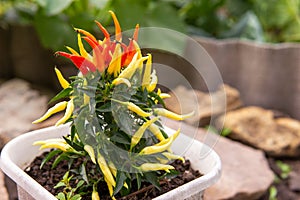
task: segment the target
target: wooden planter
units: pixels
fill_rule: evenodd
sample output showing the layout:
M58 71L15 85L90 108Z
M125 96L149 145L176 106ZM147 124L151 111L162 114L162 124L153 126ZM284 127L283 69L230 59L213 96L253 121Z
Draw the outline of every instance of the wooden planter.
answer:
M295 43L269 44L261 44L250 41L232 40L215 40L197 37L196 39L205 49L215 62L221 73L224 82L236 88L240 91L243 102L247 105L256 105L271 109L279 110L288 114L295 118L300 119L300 45Z

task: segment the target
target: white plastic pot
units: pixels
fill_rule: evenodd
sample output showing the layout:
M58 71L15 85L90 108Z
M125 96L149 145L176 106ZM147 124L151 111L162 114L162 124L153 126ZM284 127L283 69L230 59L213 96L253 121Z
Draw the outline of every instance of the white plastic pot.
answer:
M37 155L42 154L38 146L34 146L31 144L35 141L58 137L65 135L69 132L69 126L65 126L55 127L51 127L30 132L22 135L10 141L3 149L1 153L1 167L4 173L17 183L19 198L19 200L30 200L34 199L41 200L55 200L56 198L33 179L23 171L25 167L29 165ZM221 162L218 155L206 145L195 140L195 141L181 133L172 146L173 151L181 154L184 150L184 156L191 161L192 167L204 174L204 175L192 181L173 190L155 198L155 200L166 200L173 199L171 200L193 199L197 200L202 199L203 191L219 179L221 172ZM186 146L187 143L190 143L189 147ZM171 134L171 129L169 129Z

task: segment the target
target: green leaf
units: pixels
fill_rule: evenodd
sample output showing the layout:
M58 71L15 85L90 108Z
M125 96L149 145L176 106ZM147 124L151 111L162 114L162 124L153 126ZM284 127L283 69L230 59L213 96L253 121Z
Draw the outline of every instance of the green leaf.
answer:
M47 155L43 160L40 166L40 169L42 169L42 168L46 162L47 162L56 155L62 152L63 151L56 149L58 150L54 150L48 153Z
M123 144L130 145L131 141L126 134L118 134L120 133L116 134L110 137L110 139L111 141Z
M67 180L69 176L69 171L68 171L64 174L63 179L63 181L67 182L69 180Z
M81 143L77 143L72 141L67 138L68 137L63 136L64 140L73 148L77 151L83 151L84 149L83 145Z
M175 170L169 170L170 172L169 173L165 173L161 178L160 176L160 179L164 178L171 179L176 177L181 173L179 171Z
M55 160L52 165L52 169L56 167L59 163L60 161L64 160L68 160L69 157L66 155L64 154L66 153L62 153L62 154L58 156Z
M156 172L146 172L145 174L144 172L145 179L153 185L159 190L161 189L159 184L158 179Z
M70 92L74 91L73 90L72 88L67 88L61 91L55 96L50 100L49 104L61 99L66 98L64 97L68 97L70 96Z
M275 186L271 186L269 189L269 200L277 200L277 190Z
M65 195L63 192L61 192L57 194L56 197L57 199L62 200L66 200Z
M81 179L77 184L76 189L80 188L84 183L83 179L82 181Z
M45 1L38 0L43 3L41 4L45 10L45 13L49 16L51 16L56 15L60 13L68 7L69 7L73 0L43 0Z
M80 194L77 194L73 196L70 200L81 200L82 198Z
M95 110L99 111L97 112L111 112L112 111L111 106L111 102L109 102L104 104Z
M80 174L82 177L84 181L86 181L87 184L89 184L88 176L87 175L86 171L85 164L82 164L80 168ZM77 188L80 187L79 183L80 183L80 182L77 184ZM84 183L82 181L81 185Z
M220 36L222 38L243 38L252 39L258 41L264 41L263 35L263 31L260 23L258 18L257 17L253 12L249 11L248 12L244 14L238 22L228 31L221 33Z
M41 42L44 47L47 48L55 50L63 49L64 45L71 46L75 46L76 42L76 34L75 34L73 29L71 26L66 20L59 16L53 16L49 17L44 15L40 12L35 15L34 22L34 26L37 32Z
M141 188L141 184L142 178L141 180L141 175L137 173L136 175L137 187L139 190Z
M222 134L220 135L225 137L232 133L231 129L227 128L223 128L225 129L222 129L221 133Z
M290 171L291 173L291 169L290 165L287 164L279 160L278 161L277 159L276 164L281 171L280 177L283 179L284 179L288 178Z
M56 188L65 186L67 185L63 182L59 182L53 187Z
M116 195L121 189L124 185L124 182L126 179L127 178L125 173L119 170L118 169L116 180L116 184L113 195Z

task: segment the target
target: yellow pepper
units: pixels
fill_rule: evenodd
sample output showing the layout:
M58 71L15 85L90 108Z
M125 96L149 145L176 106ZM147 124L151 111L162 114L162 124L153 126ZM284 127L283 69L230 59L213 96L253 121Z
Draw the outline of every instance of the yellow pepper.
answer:
M138 55L137 59L138 57L138 59L142 57L141 51L139 46L137 42L135 41L137 40L132 40L133 44Z
M137 114L142 117L148 117L152 115L152 113L149 113L144 111L138 106L131 102L126 102L127 106L128 109L133 112Z
M57 122L56 122L55 126L58 126L66 122L71 116L74 110L74 108L73 99L72 99L70 100L69 100L67 105L65 115Z
M100 200L99 194L98 194L97 190L93 189L92 196L92 200Z
M185 161L186 160L182 157L178 155L173 154L168 152L163 152L162 154L167 158L170 160L175 160L179 159L180 160L184 163Z
M165 138L161 132L158 126L154 124L152 124L149 126L149 130L153 133L153 136L154 134L156 138L160 141L164 140Z
M148 87L150 83L150 78L152 63L152 58L151 54L148 54L148 58L146 64L143 77L142 86L143 89Z
M113 80L112 84L114 85L125 84L129 87L131 87L131 84L128 79L124 78L117 78Z
M89 54L87 52L84 48L81 38L81 35L79 34L77 34L78 44L79 49L81 56L86 57L84 58L88 58Z
M113 177L112 173L109 168L105 159L99 152L98 154L97 161L100 168L102 172L104 177L105 177L107 183L108 185L108 183L114 187L115 187L116 183Z
M56 148L61 150L65 152L69 149L72 148L71 146L65 143L55 142L50 142L46 143L42 145L41 145L40 149L52 148Z
M152 92L156 87L158 80L156 75L156 71L154 69L151 75L151 81L149 85L147 86L147 90L150 92Z
M120 73L121 67L121 62L122 54L121 45L118 43L116 46L115 50L113 54L112 59L108 67L107 72L110 74L114 74L114 78L115 77Z
M79 53L72 48L68 46L66 46L67 49L74 55L80 56L79 55Z
M108 166L114 177L118 176L117 175L117 170L114 164L110 161L108 164Z
M50 117L50 116L63 110L67 107L68 102L64 101L62 102L60 102L58 103L47 111L43 116L36 120L31 123L38 123L43 121Z
M108 166L114 177L118 176L117 175L117 170L113 163L111 161L110 163L109 161ZM125 186L128 190L128 186L126 182L124 182L124 188Z
M170 165L163 164L157 163L146 163L142 164L139 168L141 170L146 172L149 171L153 171L164 170L168 172L169 172L170 169L174 169L174 167Z
M143 124L135 133L133 136L132 136L130 149L131 149L138 144L138 143L142 137L146 129L153 123L158 120L158 117L154 117L156 118L152 118L152 119L145 122Z
M97 189L97 184L95 183L94 182L92 196L92 200L100 200L100 199Z
M173 138L173 141L179 136L180 132L180 128L171 136L169 136Z
M136 53L133 58L132 60L126 68L122 71L118 77L119 78L121 78L130 79L138 68L143 65L141 64L147 59L148 59L147 55L146 57L142 57L138 59L137 60L138 54L139 53Z
M62 75L62 74L55 66L55 71L60 84L64 90L65 89L68 88L70 84L69 83Z
M47 143L54 143L52 142L61 143L65 143L66 145L66 141L64 139L60 138L51 138L53 139L49 139L38 141L36 141L32 144L35 145L43 145Z
M84 105L88 104L90 101L90 97L84 93L83 96L84 101Z
M88 154L90 156L91 160L95 165L96 163L95 153L93 147L89 145L85 145L84 148L84 149Z
M158 153L162 152L168 149L171 145L173 141L173 137L170 137L152 146L150 146L146 147L141 150L140 154L146 154L146 155Z
M171 119L178 120L183 120L190 117L194 115L194 111L188 114L182 115L177 114L166 109L162 108L155 108L154 111L155 114L166 117Z
M159 94L159 95L161 99L170 98L172 96L170 94L166 93L163 93Z
M90 98L85 92L83 95L84 105L88 104L90 102ZM88 83L86 79L85 78L83 83L85 87L86 85L87 87Z

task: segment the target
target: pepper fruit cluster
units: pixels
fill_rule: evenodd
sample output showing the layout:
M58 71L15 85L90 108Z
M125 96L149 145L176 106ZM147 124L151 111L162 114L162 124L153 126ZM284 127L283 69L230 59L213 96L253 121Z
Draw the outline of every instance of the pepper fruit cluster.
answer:
M51 100L55 101L62 100L51 108L41 117L32 123L38 123L45 120L55 113L65 110L64 116L56 122L56 126L69 122L72 130L63 138L57 138L34 142L42 149L48 148L52 149L46 159L48 160L56 154L60 160L66 159L71 162L68 157L87 157L96 167L96 171L91 172L83 166L85 173L79 173L78 177L85 180L85 194L89 192L92 199L100 199L101 193L98 188L100 182L105 182L110 195L113 200L117 196L123 196L132 192L133 182L137 182L139 188L144 180L159 187L159 180L167 174L174 172L174 167L167 163L179 159L185 161L182 157L173 153L170 147L180 132L179 130L169 137L165 132L160 120L161 116L177 120L182 120L194 114L180 115L167 110L164 106L163 99L170 96L156 87L158 82L155 70L152 69L152 57L150 53L144 57L137 42L138 38L139 25L136 25L134 33L128 45L122 42L122 34L120 25L115 14L110 11L115 27L114 40L100 22L95 22L104 35L104 40L98 40L90 33L85 30L74 28L78 35L78 44L79 52L68 46L69 53L59 51L55 54L69 58L80 71L76 77L70 77L71 82L67 81L56 67L55 69L56 75L63 90ZM87 51L82 41L85 40L92 50L90 54Z

